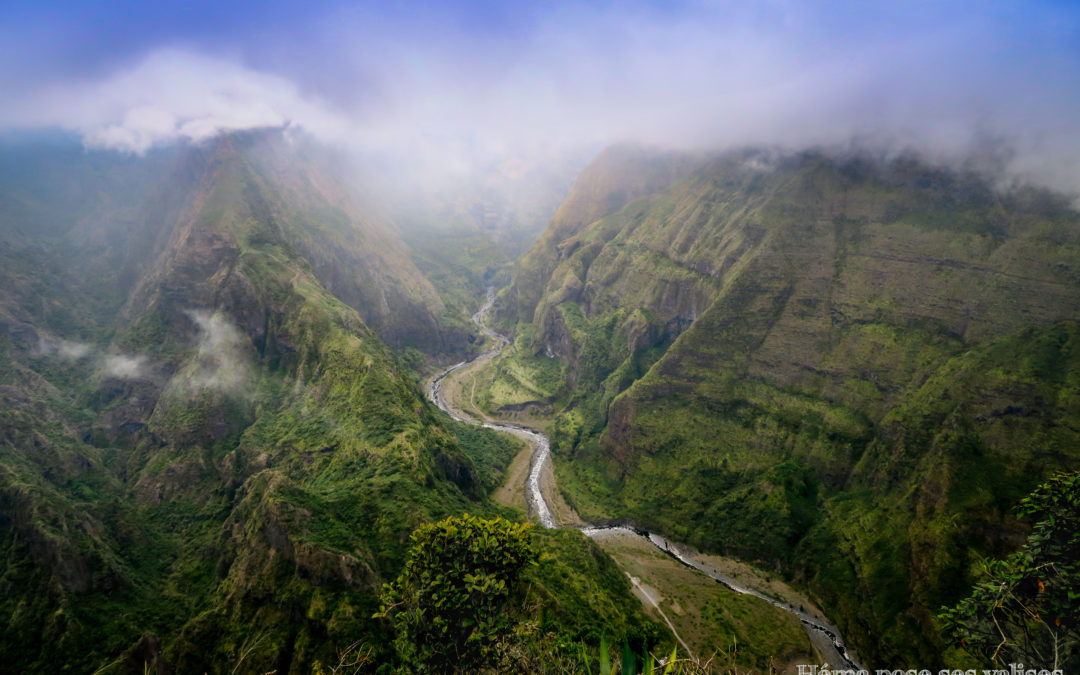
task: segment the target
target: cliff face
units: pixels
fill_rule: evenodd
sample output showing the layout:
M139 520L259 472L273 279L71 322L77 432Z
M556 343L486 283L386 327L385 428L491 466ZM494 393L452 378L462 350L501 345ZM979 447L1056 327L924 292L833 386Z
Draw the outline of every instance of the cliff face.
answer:
M386 342L394 346L411 346L431 354L462 351L466 345L466 334L446 329L437 319L446 308L432 284L417 268L397 234L395 226L373 208L365 209L353 194L334 174L334 167L321 159L317 150L292 147L277 136L253 139L243 146L244 156L269 188L263 191L258 217L276 222L287 240L311 265L314 273L330 292L358 311L365 322Z
M1080 304L1080 217L1063 199L1032 189L997 192L976 176L929 167L911 158L886 161L808 153L788 157L749 151L714 157L679 179L612 210L601 196L577 212L600 218L570 228L557 221L523 266L516 298L539 277L545 286L531 317L534 351L563 358L568 381L579 392L555 428L561 483L582 509L631 517L707 548L773 561L807 582L854 637L866 656L897 664L942 657L931 613L963 591L973 560L1016 541L1008 504L1055 470L1078 462L1076 312Z

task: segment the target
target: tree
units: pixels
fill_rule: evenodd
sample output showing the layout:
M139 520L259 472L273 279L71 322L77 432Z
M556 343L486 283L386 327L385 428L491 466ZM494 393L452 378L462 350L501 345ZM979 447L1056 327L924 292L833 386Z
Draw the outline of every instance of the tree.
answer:
M404 569L394 582L383 586L381 611L375 616L390 618L396 631L395 646L400 657L416 671L439 672L474 671L490 661L497 641L506 631L508 621L503 610L517 581L526 567L538 559L530 541L530 524L516 524L501 518L486 520L466 515L423 526L414 531Z
M1067 672L1080 672L1080 476L1079 472L1058 474L1021 501L1016 509L1018 516L1035 522L1026 543L1008 558L990 563L985 572L985 579L977 584L970 595L952 608L944 608L939 618L947 635L972 654L995 664L1024 663L1027 668L1063 669Z

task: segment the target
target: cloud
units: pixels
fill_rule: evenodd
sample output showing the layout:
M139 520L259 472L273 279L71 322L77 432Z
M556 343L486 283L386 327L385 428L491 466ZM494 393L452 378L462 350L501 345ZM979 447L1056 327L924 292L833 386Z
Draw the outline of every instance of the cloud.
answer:
M38 353L43 356L60 358L66 361L78 361L89 358L96 371L103 377L130 380L145 380L153 378L146 356L140 355L132 355L114 352L106 353L94 345L86 343L55 338L41 338L38 348Z
M692 1L668 3L559 3L468 6L454 3L425 3L424 8L319 5L308 14L274 18L290 25L267 25L241 11L210 39L193 27L164 46L109 60L110 68L86 69L79 81L48 81L0 107L0 124L46 123L79 131L90 145L139 152L177 138L202 139L224 130L292 124L336 145L413 158L425 170L465 174L494 156L632 140L694 148L768 143L791 148L859 141L880 146L913 147L944 158L966 154L987 137L1004 139L1014 147L1013 169L1059 187L1080 187L1080 11L1068 3L975 1L855 3L839 1L738 3Z
M306 129L324 138L344 135L345 121L315 101L301 96L291 82L271 74L254 71L234 62L193 53L168 49L154 52L133 66L114 73L102 80L49 86L10 106L4 115L9 123L54 125L80 132L88 146L140 153L154 146L182 139L199 141L229 130L284 126L295 120L302 120Z
M247 340L244 334L231 324L223 313L200 310L189 310L184 313L199 327L198 345L192 369L185 368L179 375L185 386L191 389L209 389L234 393L240 392L249 380L248 360L245 348Z
M39 342L38 353L44 356L56 355L66 360L74 361L79 360L90 355L94 348L93 346L85 343L60 339L46 338L42 337Z
M99 369L102 376L127 380L135 380L150 379L146 357L140 355L108 354L101 358Z
M174 382L189 390L202 390L207 389L236 393L240 392L249 380L249 361L246 347L249 343L245 335L227 319L223 313L200 310L188 310L184 312L198 328L196 348L192 358L174 377ZM155 380L155 370L160 370L159 366L155 367L145 355L105 351L91 344L54 338L41 338L37 351L43 356L57 357L70 361L90 359L96 370L102 377L129 380Z

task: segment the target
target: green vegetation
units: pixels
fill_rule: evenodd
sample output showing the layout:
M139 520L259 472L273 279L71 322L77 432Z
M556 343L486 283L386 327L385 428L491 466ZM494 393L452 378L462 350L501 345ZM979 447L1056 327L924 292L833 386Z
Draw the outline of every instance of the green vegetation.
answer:
M7 617L0 644L10 669L122 672L161 667L186 672L306 672L349 660L387 669L423 662L438 670L452 650L500 669L591 672L670 653L672 638L643 612L627 577L598 546L575 531L528 531L489 499L519 447L489 431L454 423L425 400L414 375L435 357L470 351L467 319L487 281L504 273L505 258L471 225L408 248L364 214L314 155L293 151L269 134L234 135L206 145L129 159L67 147L50 158L0 152L0 179L12 195L0 207L0 615ZM625 517L707 551L738 555L807 588L866 661L897 667L971 662L942 632L961 638L976 657L1046 663L1056 644L1062 664L1075 661L1075 474L1056 479L1021 504L1032 531L1012 514L1012 504L1050 477L1080 463L1080 285L1080 216L1061 199L1035 190L995 191L975 176L931 169L909 159L882 161L807 153L760 162L753 152L694 158L621 148L606 152L582 178L499 302L501 325L517 328L515 342L476 383L475 401L487 413L524 414L551 406L557 478L568 500L585 518ZM803 649L787 626L746 604L702 602L701 633L734 666L768 668L772 654ZM419 612L429 590L451 588L455 600L439 608L473 616L469 627ZM482 571L456 545L502 557L498 569ZM452 584L423 570L460 563ZM392 579L386 605L391 622L376 620L383 584ZM433 630L449 636L439 644L407 637ZM750 636L733 656L726 645L734 635ZM491 550L465 531L503 542ZM399 650L385 638L398 618Z
M807 587L865 660L894 666L936 664L953 657L941 637L934 608L956 602L969 585L980 557L1005 555L1023 526L1009 515L1010 504L1054 472L1080 463L1080 366L1074 308L1080 305L1080 216L1060 198L1028 189L999 193L977 176L934 169L910 159L835 158L813 152L769 160L766 170L749 150L699 159L679 178L642 187L602 156L589 168L544 238L528 253L502 303L502 322L518 322L519 350L506 356L520 364L555 353L564 381L548 388L559 414L551 427L556 476L568 502L585 518L624 517L707 551L730 554L774 568ZM672 160L657 156L654 170ZM524 366L505 362L504 373Z
M957 645L981 660L1003 667L1011 663L1025 663L1025 667L1070 672L1080 667L1080 472L1057 475L1019 503L1016 509L1018 515L1034 522L1025 544L1008 558L989 563L969 596L952 608L946 608L940 618L945 632Z
M409 334L430 353L455 349L455 330L434 325L440 301L393 241L362 218L312 158L288 156L280 143L261 144L257 135L233 136L131 166L95 167L63 154L39 179L94 180L99 170L117 181L58 201L32 200L10 212L18 226L0 233L0 443L0 609L5 667L26 672L139 672L162 667L180 672L309 672L344 662L397 664L386 622L375 620L381 585L403 573L411 532L427 523L470 512L486 519L506 514L488 498L518 447L489 431L456 424L427 402L412 371L381 341ZM599 634L659 636L609 561L582 537L534 535L545 569L523 582L532 624L513 645L521 653L580 653L580 640ZM551 561L553 551L580 564L573 568ZM50 223L41 233L28 225L40 217ZM146 171L127 193L127 178ZM419 363L415 350L406 354L413 370Z
M531 531L531 524L516 524L500 518L487 520L465 515L422 526L413 533L404 569L394 582L384 586L378 616L393 622L397 655L406 672L504 672L511 669L532 672L578 672L588 669L598 649L602 663L608 635L620 636L625 647L622 664L667 644L657 626L645 618L624 576L605 554L575 531Z
M598 538L597 543L614 558L639 587L638 594L646 595L657 605L701 663L712 661L718 670L732 668L753 668L762 672L783 668L785 664L797 661L808 663L813 662L814 654L806 632L794 616L753 596L736 594L707 576L685 566L638 536L609 533Z
M483 411L489 414L496 414L523 409L531 406L547 407L563 389L563 376L559 362L543 355L534 355L523 349L524 343L520 338L494 359L493 364L475 377L475 401Z
M417 267L431 283L438 293L446 309L440 316L440 323L470 334L475 329L470 317L484 301L487 287L498 278L507 274L506 269L509 263L505 254L482 232L471 223L454 221L441 228L433 228L429 225L405 238Z
M509 631L505 608L526 566L536 562L537 554L528 541L529 524L515 524L502 519L485 520L467 516L460 518L451 518L417 529L411 536L412 546L407 555L404 569L395 581L385 586L381 598L383 605L378 616L391 618L396 632L395 646L401 660L417 672L474 671L492 663L496 642Z

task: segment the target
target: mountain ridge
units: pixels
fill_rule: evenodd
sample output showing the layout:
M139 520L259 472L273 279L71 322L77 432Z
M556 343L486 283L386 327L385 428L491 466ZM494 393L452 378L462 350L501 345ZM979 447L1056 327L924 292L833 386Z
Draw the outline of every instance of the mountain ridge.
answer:
M26 236L9 255L38 250L51 266L11 265L19 285L4 286L0 362L0 546L6 563L0 574L6 628L0 642L8 668L34 670L110 668L120 672L223 672L235 668L303 672L336 659L351 644L369 644L371 659L394 663L387 626L375 620L381 584L399 572L411 531L422 523L460 513L503 514L487 497L517 449L487 431L462 428L427 402L414 374L351 306L328 290L303 252L305 242L325 242L318 226L343 227L348 223L303 215L306 203L284 194L248 160L250 137L231 135L162 159L165 178L162 193L131 191L130 219L100 220L99 235L116 253L112 264L89 251L72 259L60 238ZM660 635L636 606L626 583L583 537L537 535L539 549L552 559L532 576L521 603L546 634L580 638L608 624L654 642ZM561 616L575 584L590 585L589 597L573 599L574 615ZM570 570L567 557L582 556L591 563ZM136 243L126 233L141 223L147 229ZM168 194L169 202L145 204L157 194ZM130 284L116 283L115 271L130 275Z
M602 198L582 214L589 224L563 232L555 225L527 256L508 298L541 298L517 326L527 360L504 365L495 386L512 390L514 372L560 369L563 384L548 393L561 410L552 434L560 487L583 517L622 515L702 548L769 561L807 584L862 654L874 660L913 664L939 662L947 648L938 639L932 612L957 598L977 557L1007 550L1020 534L1008 505L1055 470L1075 466L1077 437L1073 345L1075 308L1080 306L1080 217L1062 197L1028 187L1002 192L976 174L936 168L907 155L887 160L814 151L790 155L744 149L713 156L663 189L605 209ZM1033 360L1064 369L1065 377L1031 386L1023 368ZM969 389L945 386L949 373L961 374ZM606 171L600 159L589 171Z

